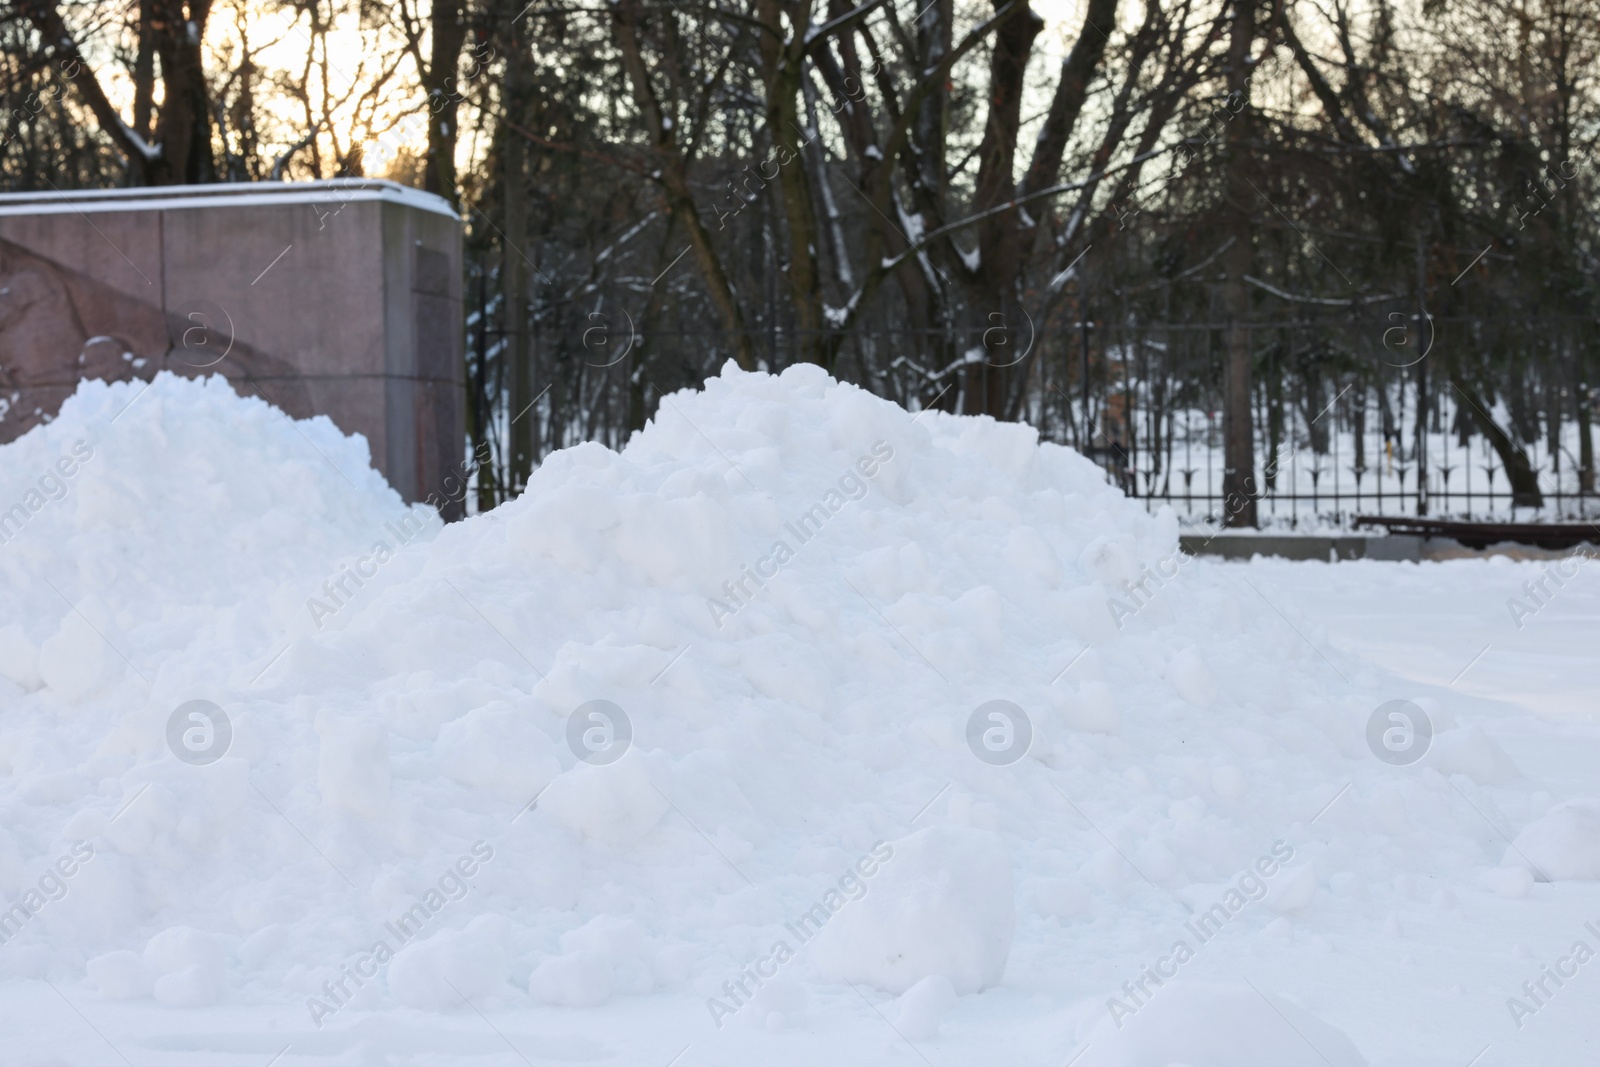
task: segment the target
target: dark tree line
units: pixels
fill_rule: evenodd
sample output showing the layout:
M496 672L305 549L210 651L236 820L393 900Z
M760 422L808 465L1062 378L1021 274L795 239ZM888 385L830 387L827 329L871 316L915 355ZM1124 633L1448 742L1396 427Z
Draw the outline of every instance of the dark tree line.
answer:
M399 0L120 0L96 3L18 0L0 7L0 75L8 117L0 163L7 189L378 176L418 185L453 201L468 224L467 337L471 446L496 456L478 472L480 508L516 491L548 450L595 437L617 445L651 416L662 392L700 381L729 358L749 369L809 361L903 403L1026 421L1091 453L1115 452L1139 424L1158 437L1179 408L1221 411L1229 522L1255 524L1254 501L1274 476L1261 460L1287 442L1322 452L1329 430L1315 415L1331 401L1343 426L1388 419L1395 388L1414 398L1419 429L1449 395L1458 433L1488 441L1523 504L1541 499L1530 443L1578 425L1577 482L1593 491L1592 398L1598 339L1595 170L1600 22L1585 0L1427 0L1420 9L1386 0L1090 0L1055 34L1024 0L614 0Z

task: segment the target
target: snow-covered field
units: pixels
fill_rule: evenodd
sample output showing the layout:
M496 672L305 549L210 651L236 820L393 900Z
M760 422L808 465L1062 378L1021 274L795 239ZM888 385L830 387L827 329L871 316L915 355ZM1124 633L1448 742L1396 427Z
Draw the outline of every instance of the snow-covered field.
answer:
M1220 563L1175 555L1176 519L1122 498L1090 463L1018 426L901 410L802 366L775 378L728 370L700 393L677 393L621 455L588 445L551 456L521 500L449 528L399 500L369 468L364 442L234 396L220 380L85 385L57 419L0 450L0 891L0 1062L28 1064L547 1064L1033 1064L1138 1067L1580 1064L1600 1051L1600 715L1600 570L1495 559L1422 564Z

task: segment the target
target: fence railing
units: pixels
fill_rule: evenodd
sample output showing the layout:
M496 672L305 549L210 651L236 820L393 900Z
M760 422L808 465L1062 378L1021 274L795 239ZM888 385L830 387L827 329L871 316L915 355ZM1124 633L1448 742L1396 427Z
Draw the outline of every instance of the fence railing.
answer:
M1302 427L1292 431L1273 449L1257 427L1255 479L1259 525L1278 528L1350 528L1357 515L1425 516L1476 521L1559 521L1600 517L1600 502L1585 485L1580 459L1583 451L1576 422L1560 426L1553 450L1549 438L1518 443L1538 483L1543 502L1537 507L1518 504L1500 457L1482 434L1428 430L1418 442L1412 412L1398 412L1393 429L1357 426L1337 405L1322 417L1333 422L1318 448ZM1155 443L1120 440L1115 432L1100 444L1079 449L1105 469L1107 479L1152 508L1170 504L1183 523L1219 522L1224 512L1222 478L1224 466L1220 413L1187 410L1173 413L1172 432ZM1445 428L1460 425L1461 407L1443 400L1439 420Z
M1507 336L1519 339L1527 380L1499 384L1522 393L1499 398L1488 412L1472 413L1443 368L1416 367L1415 316L1405 328L1375 309L1336 318L1252 323L1257 355L1253 413L1258 522L1266 528L1349 529L1361 514L1489 521L1559 521L1600 517L1585 418L1591 402L1575 357L1588 320L1428 319L1428 325L1457 345L1505 346ZM1217 523L1223 514L1221 322L1148 323L1041 314L1007 342L1028 353L1012 380L1022 392L1021 415L1044 439L1076 448L1104 468L1108 480L1152 509L1169 504L1185 524ZM468 330L477 384L475 423L487 429L497 500L516 493L505 479L505 440L514 417L530 420L536 462L551 450L593 439L618 448L667 392L716 373L729 348L728 335L705 323L655 331L643 361L632 330L592 315L593 323L531 326L535 404L514 414L505 402L501 335L482 302ZM964 357L993 327L962 332L857 329L845 340L836 372L914 409L958 386ZM1516 494L1476 415L1485 415L1508 433L1538 482L1541 506L1525 507L1526 491ZM794 331L764 329L762 358L780 368L801 355ZM934 358L956 350L954 363Z

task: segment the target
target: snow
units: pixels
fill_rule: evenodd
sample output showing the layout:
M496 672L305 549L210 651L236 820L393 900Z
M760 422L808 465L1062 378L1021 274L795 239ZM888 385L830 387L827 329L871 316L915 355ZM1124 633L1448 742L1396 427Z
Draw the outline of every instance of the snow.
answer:
M1559 805L1523 829L1511 845L1505 858L1506 865L1520 864L1531 870L1540 881L1580 880L1600 881L1600 800L1578 799Z
M1566 956L1599 917L1593 576L1581 572L1518 628L1503 609L1534 568L1504 560L1414 564L1189 561L1123 615L1129 583L1173 553L1178 522L1108 488L1098 468L1019 425L900 409L808 366L750 375L730 366L700 390L675 393L620 454L590 443L550 456L519 500L453 526L401 501L371 468L365 441L234 395L222 378L82 385L56 418L0 449L0 912L0 997L13 1017L40 1020L18 1040L33 1062L319 1062L515 1063L524 1058L631 1063L1006 1063L1444 1065L1572 1062L1597 1032L1587 972L1516 1012L1535 961ZM1430 721L1429 747L1409 763L1381 759L1366 738L1374 710L1399 699Z
M942 1016L959 1005L958 995L947 977L936 973L920 980L898 999L895 1026L910 1041L925 1041L938 1036Z
M1088 1051L1079 1062L1087 1067L1167 1067L1176 1063L1201 1067L1365 1067L1366 1062L1347 1037L1292 1002L1262 993L1246 985L1179 984L1154 999L1137 1015L1140 1025L1121 1028L1103 1018L1084 1036Z
M325 204L331 199L347 202L382 201L403 204L455 218L455 212L444 198L383 179L346 178L290 183L262 183L247 186L229 183L189 186L164 186L116 189L0 193L0 216L70 213L83 214L118 211L161 211L211 207L244 207L271 204ZM162 146L145 144L131 129L125 129L134 144L147 158L159 158Z
M989 830L941 825L918 830L892 847L885 845L878 878L856 881L862 895L858 903L839 902L838 912L818 934L813 955L821 974L834 981L864 984L899 995L931 977L941 977L959 994L976 993L1002 982L1015 924L1011 860L1002 837Z

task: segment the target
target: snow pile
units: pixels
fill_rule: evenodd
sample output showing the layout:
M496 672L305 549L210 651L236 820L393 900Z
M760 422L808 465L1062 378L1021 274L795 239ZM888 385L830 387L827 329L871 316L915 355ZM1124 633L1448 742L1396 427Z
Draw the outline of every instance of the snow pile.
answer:
M1542 817L1525 828L1512 843L1504 858L1505 865L1527 867L1541 881L1600 880L1600 800L1580 799L1559 804Z
M1348 1038L1298 1005L1249 987L1196 982L1178 985L1150 1004L1147 1017L1141 1014L1140 1026L1121 1029L1099 1014L1083 1036L1087 1051L1079 1061L1086 1067L1267 1067L1365 1067L1366 1062Z
M57 418L2 450L0 505L24 511L0 555L0 886L25 912L0 948L0 973L87 982L102 995L180 1006L277 1001L287 988L319 1028L397 1004L438 1011L537 1003L580 1006L662 991L695 996L709 1026L786 1026L847 981L899 996L898 1017L928 1035L968 997L1021 976L1104 1009L1122 979L1085 983L1079 961L1163 954L1193 909L1209 907L1250 931L1338 907L1388 907L1394 870L1457 871L1464 886L1493 866L1500 838L1457 794L1516 823L1542 815L1482 745L1448 744L1450 768L1397 770L1366 751L1367 716L1388 694L1358 665L1320 650L1318 629L1204 561L1175 569L1175 518L1148 516L1082 458L1014 424L905 411L803 365L769 377L730 368L699 392L674 394L620 455L591 443L550 456L519 501L443 530L427 509L407 508L369 468L364 446L320 419L297 423L215 380L83 385ZM1223 1062L1210 1020L1309 1015L1179 983L1134 999L1196 1042L1182 1057L1150 1034L1119 1063ZM1225 895L1280 840L1294 853L1263 909ZM1305 1044L1250 1025L1258 1062L1301 1062ZM59 895L29 889L74 846L89 851ZM1325 1054L1359 1062L1330 1031Z
M325 417L295 423L259 399L239 399L221 377L192 381L164 375L152 385L84 382L57 419L4 446L0 475L0 675L35 697L41 709L70 719L75 708L104 706L107 690L134 682L163 688L158 674L176 657L188 663L214 656L218 669L239 659L240 650L265 648L282 629L280 620L307 616L305 601L391 525L409 525L426 535L440 524L429 508L407 508L373 469L364 438L345 436ZM73 741L104 741L107 724L103 719ZM13 689L0 694L12 706Z
M822 974L832 980L867 984L899 995L931 976L941 976L958 994L974 993L1001 983L1013 935L1014 901L1010 862L1003 840L991 833L956 827L935 827L915 832L893 847L892 861L859 906L846 909L821 932L813 956Z

